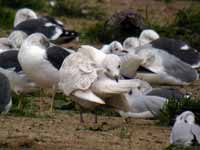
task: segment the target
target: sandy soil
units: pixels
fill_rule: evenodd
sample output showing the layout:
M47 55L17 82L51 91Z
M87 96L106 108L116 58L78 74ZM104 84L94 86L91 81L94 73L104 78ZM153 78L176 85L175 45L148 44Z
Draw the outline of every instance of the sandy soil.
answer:
M83 124L79 124L79 115L75 114L67 113L68 114L60 113L55 113L49 118L41 119L43 118L28 118L22 117L0 116L0 149L19 149L19 150L27 148L28 149L46 150L49 149L53 150L58 149L70 149L77 150L75 149L88 150L88 149L95 150L101 150L105 149L110 150L128 150L132 149L137 150L161 150L169 144L169 139L170 129L168 128L159 127L154 125L154 121L150 120L136 119L131 119L127 124L123 118L117 117L104 117L100 116L98 119L99 123L97 124L92 123L93 117L91 114L85 114L84 118L87 123Z

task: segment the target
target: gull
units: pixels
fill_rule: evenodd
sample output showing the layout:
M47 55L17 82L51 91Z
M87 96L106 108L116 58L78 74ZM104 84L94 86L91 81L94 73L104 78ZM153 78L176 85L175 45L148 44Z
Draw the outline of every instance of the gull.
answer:
M28 9L23 9L18 11L15 18L15 22L14 31L21 31L27 34L28 35L30 35L34 33L41 33L43 34L49 39L56 42L69 42L76 38L78 35L78 33L76 31L70 30L65 29L62 22L59 21L54 19L54 18L47 16L49 17L37 17L37 14L33 15L34 12L32 10Z
M62 23L61 21L49 16L38 16L32 9L26 8L22 8L18 10L17 10L14 21L14 27L21 23L22 22L32 19L37 19L39 18L44 20L47 21L51 22L58 25L62 27L64 27L63 21Z
M3 37L1 38L0 39L0 53L5 52L3 51L7 51L14 48L13 44L11 42L8 38L4 37L6 38Z
M190 146L191 145L200 144L200 126L196 124L195 123L195 115L190 111L186 111L177 116L176 121L172 129L170 139L170 143L176 145Z
M22 68L29 78L35 82L36 84L42 88L52 89L52 98L50 111L53 111L53 106L55 93L57 88L57 85L59 81L59 72L58 72L62 64L64 59L72 52L67 50L69 49L65 49L61 47L56 46L52 46L46 36L40 33L35 33L31 35L23 42L18 55L18 59L20 64Z
M139 38L135 37L128 37L123 43L123 48L125 49L134 48L142 46L146 44L148 44L160 38L160 37L154 30L148 29L147 30L143 30L140 35Z
M22 69L17 57L19 52L16 50L10 50L8 51L7 51L0 53L0 73L4 74L8 79L9 80L12 91L16 94L19 95L23 93L26 93L35 91L39 88L38 87L34 82L30 80ZM22 97L20 97L19 101L18 108L21 108L22 101Z
M183 41L175 39L163 37L160 38L154 41L152 41L150 46L153 48L162 49L160 50L166 51L166 52L175 56L184 62L192 66L192 68L199 68L200 66L200 53L195 49L190 46L190 45Z
M114 53L112 54L114 54L122 51L123 53L123 47L120 42L116 41L111 42L110 44L104 45L103 46L100 50L106 54Z
M168 84L177 85L187 85L196 80L199 78L197 71L192 68L189 64L185 63L179 59L172 55L166 52L159 49L150 49L147 43L146 45L145 45L141 47L129 49L131 54L132 53L139 56L139 57L143 59L141 66L150 71L151 72L145 73L141 73L137 75L139 78L143 79L152 83Z
M139 38L134 37L130 37L126 39L123 43L123 48L126 49L134 48L142 46L148 43L149 49L159 49L174 56L178 58L184 62L190 65L194 68L196 68L200 67L200 53L195 49L190 46L190 45L183 41L171 38L163 37L159 37L159 36L155 31L151 30L144 30L141 34Z
M4 113L4 114L8 113L12 106L12 103L11 90L10 84L8 79L4 74L0 73L0 113Z
M106 104L106 99L114 95L122 93L129 92L131 88L139 87L141 85L134 80L119 80L121 64L123 64L123 59L120 59L117 55L111 54L105 54L99 50L91 46L84 45L79 48L78 52L72 54L66 57L59 72L60 74L59 89L67 96L72 96L74 101L80 105L81 107L93 109L100 105ZM80 122L83 122L82 112L80 110ZM95 123L97 120L95 118Z
M147 91L146 89L145 91L140 89L136 92L132 88L131 91L122 95L117 97L113 97L113 101L115 98L115 101L122 101L126 104L127 108L125 109L120 109L119 106L116 110L121 116L127 118L127 117L140 118L152 118L158 115L163 107L168 101L169 99L173 98L177 100L180 100L186 96L188 96L178 90L170 88L157 88L155 89L149 88L147 82L145 86L145 84L143 84L143 87L146 87ZM139 80L141 82L145 82L143 81Z

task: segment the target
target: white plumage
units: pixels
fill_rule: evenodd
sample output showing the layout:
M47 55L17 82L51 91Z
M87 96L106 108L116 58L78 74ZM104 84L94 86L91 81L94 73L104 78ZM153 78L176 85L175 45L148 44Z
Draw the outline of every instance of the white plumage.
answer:
M177 115L176 121L172 129L170 139L170 143L176 145L181 145L188 146L194 144L200 144L200 125L199 127L196 123L195 125L195 117L193 113L189 111L186 111L184 112L178 116Z

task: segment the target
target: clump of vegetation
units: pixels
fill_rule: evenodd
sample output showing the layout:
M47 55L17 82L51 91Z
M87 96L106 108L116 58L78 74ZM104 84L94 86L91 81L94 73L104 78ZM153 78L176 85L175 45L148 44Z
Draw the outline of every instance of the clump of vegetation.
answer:
M198 50L200 50L200 42L199 44L200 38L200 28L199 30L200 22L200 6L193 6L192 4L192 6L186 9L180 10L177 14L174 23L162 26L161 27L158 23L156 24L150 24L151 28L152 28L158 32L161 36L164 36L177 39L180 39L189 43L190 45Z
M4 0L0 0L0 5L1 7L14 8L12 9L26 8L24 7L30 8L36 10L40 10L44 8L47 3L45 0L39 0L41 1L35 0L27 0L29 1L25 0L7 0L9 1Z
M174 99L170 99L164 106L160 113L157 117L158 121L159 119L159 124L165 126L173 125L175 121L177 115L178 115L184 111L188 110L192 111L195 115L196 118L195 119L197 124L200 124L200 101L192 99L185 98L183 99L178 101Z
M90 19L102 19L105 15L105 11L103 11L104 9L95 1L81 0L58 0L55 7L52 11L52 14L55 15L59 15L71 17L82 17Z

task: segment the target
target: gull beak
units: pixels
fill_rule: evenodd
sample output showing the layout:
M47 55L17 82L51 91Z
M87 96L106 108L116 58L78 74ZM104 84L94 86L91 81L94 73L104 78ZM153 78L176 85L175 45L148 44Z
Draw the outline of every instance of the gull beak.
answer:
M129 52L127 50L123 50L120 52L127 53Z
M118 76L117 76L114 77L117 83L119 80Z

